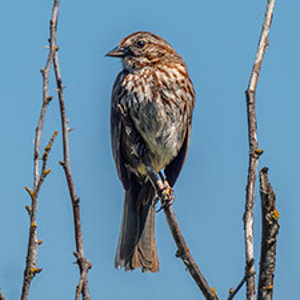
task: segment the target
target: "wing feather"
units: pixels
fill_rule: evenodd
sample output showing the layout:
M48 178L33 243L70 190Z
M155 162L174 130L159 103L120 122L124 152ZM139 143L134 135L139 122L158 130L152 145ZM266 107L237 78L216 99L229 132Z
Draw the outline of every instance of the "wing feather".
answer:
M191 129L191 125L190 123L187 129L185 138L182 146L179 152L175 158L167 165L164 171L167 180L169 184L173 187L177 179L184 164L187 154L189 146L190 140Z
M112 152L115 163L117 170L118 175L122 183L125 190L129 190L129 174L126 166L126 162L124 156L122 152L122 137L123 127L120 114L119 105L123 97L126 97L126 92L124 88L121 83L128 72L124 71L120 72L115 81L112 92L111 103L111 136Z

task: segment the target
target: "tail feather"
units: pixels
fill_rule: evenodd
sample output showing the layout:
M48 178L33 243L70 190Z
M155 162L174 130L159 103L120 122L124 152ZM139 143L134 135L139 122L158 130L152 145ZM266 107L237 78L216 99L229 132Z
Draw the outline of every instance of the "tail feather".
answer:
M115 260L115 267L123 267L127 270L132 270L136 268L140 268L144 271L157 272L159 269L159 265L155 240L154 222L155 216L155 201L156 195L152 186L149 182L142 185L135 182L131 186L129 190L125 193L125 197L121 230Z

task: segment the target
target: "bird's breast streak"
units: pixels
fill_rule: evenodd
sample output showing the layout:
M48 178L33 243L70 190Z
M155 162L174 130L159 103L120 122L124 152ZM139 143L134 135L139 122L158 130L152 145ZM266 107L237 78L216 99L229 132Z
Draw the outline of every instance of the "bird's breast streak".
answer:
M177 104L174 102L170 102L170 106L166 108L162 103L162 101L146 101L140 98L138 94L131 94L130 101L128 104L131 117L132 118L136 128L145 142L146 146L150 151L152 155L153 164L156 170L160 170L166 166L177 154L182 144L184 137L184 127L182 126L182 122L177 122L180 118L177 110L172 109L172 106ZM178 140L179 135L181 138Z

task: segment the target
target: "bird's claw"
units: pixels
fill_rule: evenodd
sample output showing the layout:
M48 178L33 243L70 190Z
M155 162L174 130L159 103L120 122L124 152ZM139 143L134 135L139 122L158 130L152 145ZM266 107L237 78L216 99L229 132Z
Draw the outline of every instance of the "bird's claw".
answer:
M162 203L160 207L156 212L160 212L161 210L171 206L172 205L173 205L175 199L174 192L173 188L171 187L170 186L166 180L164 183L164 185L160 191L158 191L158 194L161 200L161 204Z

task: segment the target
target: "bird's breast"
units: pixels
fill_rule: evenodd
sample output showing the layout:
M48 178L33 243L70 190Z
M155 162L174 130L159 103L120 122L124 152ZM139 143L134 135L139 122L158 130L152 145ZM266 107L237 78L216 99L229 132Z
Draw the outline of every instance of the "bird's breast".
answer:
M128 95L124 101L127 108L137 130L143 139L148 150L149 150L152 163L156 170L159 171L167 166L178 153L182 145L192 110L193 102L193 95L187 95L185 85L184 87L185 78L180 78L180 73L176 74L176 80L172 73L167 76L164 72L156 71L150 68L145 68L138 73L128 74L123 81L123 85L126 89Z

